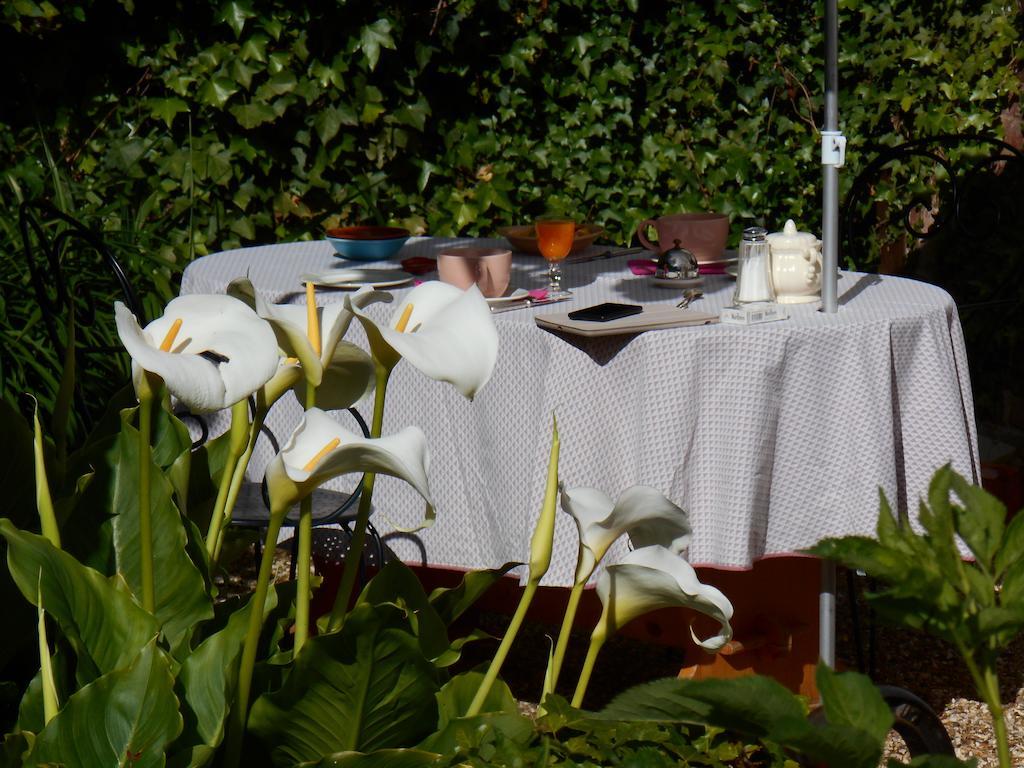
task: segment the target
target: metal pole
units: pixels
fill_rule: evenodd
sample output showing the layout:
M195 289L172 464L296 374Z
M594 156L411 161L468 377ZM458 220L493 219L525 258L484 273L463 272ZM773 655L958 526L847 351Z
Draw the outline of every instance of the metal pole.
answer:
M838 225L839 202L838 195L838 166L843 163L825 162L826 145L838 132L838 23L837 0L825 0L825 113L822 150L823 156L822 276L822 310L827 313L837 313Z
M821 564L821 577L819 595L819 659L829 666L835 668L836 657L835 650L836 628L836 567L833 561L823 560Z

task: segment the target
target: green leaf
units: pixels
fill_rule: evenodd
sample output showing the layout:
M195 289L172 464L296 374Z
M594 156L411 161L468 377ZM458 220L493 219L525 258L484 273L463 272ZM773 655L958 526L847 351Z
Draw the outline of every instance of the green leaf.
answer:
M159 628L154 617L142 609L126 594L119 590L96 571L86 567L64 552L55 548L43 537L17 530L7 519L0 519L0 533L8 542L8 563L12 576L25 597L35 606L38 587L47 611L56 621L76 651L80 665L92 670L94 675L105 674L128 665L138 652L157 635Z
M221 109L226 103L239 89L236 83L228 77L214 77L204 82L199 89L197 95L201 102Z
M359 596L357 602L372 605L394 605L405 611L412 631L417 637L424 657L433 660L449 649L446 626L429 600L419 580L409 567L397 559L385 565L378 574L371 579Z
M485 674L474 670L455 676L445 684L436 695L439 715L438 730L443 729L449 722L463 717L473 700L484 678ZM486 698L481 711L485 713L501 712L514 714L518 712L516 700L505 682L496 678Z
M233 0L224 5L219 16L219 20L223 21L229 25L234 32L236 37L240 35L244 27L246 20L255 16L250 4L247 2L240 2Z
M316 762L303 763L295 768L429 768L447 763L442 755L415 749L388 749L368 753L350 752L342 752L327 756Z
M259 697L251 709L249 728L267 746L275 765L288 765L342 751L364 751L413 744L429 732L437 718L434 694L438 689L434 667L420 652L417 639L405 629L403 613L390 606L373 606L362 603L351 612L340 632L311 638L303 648L281 690Z
M363 52L370 70L374 70L378 62L381 47L395 49L396 45L391 35L391 23L386 19L380 19L366 26L362 30L357 48Z
M169 129L172 125L174 117L178 114L189 111L189 106L183 99L173 98L155 98L148 100L147 104L150 110L151 115L163 121Z
M178 677L179 694L185 716L185 729L182 737L176 745L178 754L171 757L172 765L203 765L223 739L225 722L235 697L239 660L246 636L252 605L251 598L244 607L231 613L226 626L203 641L182 664ZM277 591L270 589L264 607L264 616L268 615L277 607Z
M271 122L277 118L277 115L272 107L263 102L255 102L253 103L233 106L229 110L243 128L250 129L266 123Z
M882 744L892 726L893 720L892 712L870 679L866 676L851 672L838 674L823 663L819 663L816 673L816 680L828 722L834 725L846 726L865 732Z
M964 504L964 509L954 509L955 520L957 532L981 564L990 571L994 568L996 556L1003 539L1006 516L1006 509L1002 502L979 486L973 486L947 466L943 471L951 473L950 486Z
M136 768L164 765L164 748L181 732L182 722L173 688L173 678L168 661L153 640L146 645L128 667L108 673L71 696L60 712L38 735L32 752L26 766L58 763L70 766L130 765Z
M429 597L430 603L446 625L450 625L475 603L486 591L510 571L524 563L508 562L498 568L466 572L458 586L451 588L438 588L432 591Z
M181 517L171 497L172 487L157 464L153 463L150 469L151 536L155 579L155 615L174 655L182 659L187 655L189 638L196 625L213 616L212 601L207 593L205 579L187 553L188 539ZM136 409L128 409L122 414L123 426L117 444L116 462L112 468L111 478L115 515L113 521L117 568L136 595L141 595L141 574L139 517L138 512L139 488L139 433L131 423ZM160 451L154 449L155 458L159 458Z

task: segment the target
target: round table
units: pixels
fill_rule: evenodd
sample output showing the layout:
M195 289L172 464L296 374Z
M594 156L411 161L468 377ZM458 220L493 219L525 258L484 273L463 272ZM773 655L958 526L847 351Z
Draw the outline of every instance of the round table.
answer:
M575 293L573 301L494 315L501 346L492 379L474 401L400 363L388 391L385 434L415 423L426 433L432 454L430 485L437 509L437 525L414 536L389 536L388 545L404 560L461 568L494 567L508 560L527 560L530 535L543 497L552 415L557 416L562 442L560 480L568 486L593 486L613 496L635 483L654 486L690 513L694 534L689 559L696 564L744 568L763 557L796 552L828 536L874 532L880 486L895 509L914 509L934 471L947 462L970 479L978 481L977 437L963 338L953 299L936 286L888 276L841 273L837 314L822 314L814 304L790 306L788 320L753 326L713 325L653 331L629 337L569 340L536 327L533 316L609 301L649 304L679 301L679 293L631 273L622 257L566 265L564 282ZM247 275L268 300L303 301L298 275L348 266L395 267L400 259L433 255L452 243L501 243L505 242L420 238L411 240L391 263L356 264L338 259L327 242L300 242L227 251L199 259L185 270L181 293L221 293L233 278ZM381 531L413 525L422 515L422 501L402 482L382 477L374 495L375 524ZM545 584L571 584L578 545L571 519L560 514L551 569ZM725 275L704 277L705 297L691 308L716 313L730 303L733 281ZM516 254L511 285L527 288L543 287L546 265L540 257ZM290 397L276 406L268 423L285 438L302 414ZM271 455L268 446L253 461L250 474L258 479ZM342 290L318 291L319 302L341 301ZM365 345L361 327L354 323L348 339ZM392 309L379 304L370 309L385 318ZM626 545L621 541L610 557L620 557Z

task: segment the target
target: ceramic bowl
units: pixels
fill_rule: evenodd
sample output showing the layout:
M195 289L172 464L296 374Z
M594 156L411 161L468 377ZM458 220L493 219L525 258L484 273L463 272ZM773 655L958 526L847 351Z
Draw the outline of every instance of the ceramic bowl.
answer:
M515 251L539 255L535 230L533 225L518 225L498 228L498 233L507 239ZM582 224L577 226L572 247L570 253L576 253L590 246L604 231L602 227L592 224Z
M326 231L326 238L341 257L351 260L364 261L388 260L398 252L410 237L410 232L404 228L377 226L364 226L360 225L331 229Z

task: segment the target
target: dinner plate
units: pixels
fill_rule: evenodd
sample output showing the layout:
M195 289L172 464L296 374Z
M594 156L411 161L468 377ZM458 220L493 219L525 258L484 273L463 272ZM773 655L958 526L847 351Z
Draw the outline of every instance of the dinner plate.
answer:
M509 293L499 297L489 298L485 298L485 301L490 305L496 305L523 300L529 296L529 292L527 290L520 288L516 288Z
M405 284L413 280L414 276L407 272L399 270L373 269L367 268L346 268L329 271L325 273L314 275L309 274L300 276L300 282L311 282L316 286L346 289L356 289L366 286L377 288L393 287Z

